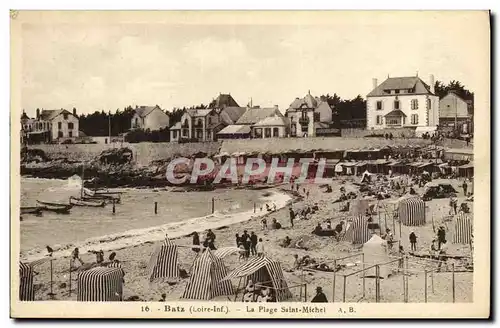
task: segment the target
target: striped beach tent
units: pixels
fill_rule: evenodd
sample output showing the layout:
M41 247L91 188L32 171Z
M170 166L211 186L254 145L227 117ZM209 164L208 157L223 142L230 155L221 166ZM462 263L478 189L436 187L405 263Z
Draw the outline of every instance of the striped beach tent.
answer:
M167 278L179 278L178 257L178 247L171 241L167 238L154 252L151 256L147 271L151 281L156 279Z
M473 227L470 218L463 212L459 212L455 219L453 234L453 243L458 244L462 244L469 245L472 243L473 233Z
M182 298L188 299L209 300L217 296L226 295L230 295L234 293L231 282L227 280L223 281L221 280L227 275L228 271L223 262L222 258L218 257L208 249L196 258L193 265L190 279L183 293Z
M417 197L412 197L401 200L398 205L398 214L402 224L408 226L420 226L425 225L426 221L425 205L424 201Z
M347 225L346 230L344 234L340 239L340 241L344 241L351 242L354 244L363 244L371 238L371 234L368 228L368 222L365 216L360 215L353 218L352 222L348 222Z
M121 301L123 293L123 277L124 273L122 268L97 267L78 273L78 286L77 301L96 302Z
M227 256L234 254L238 254L240 253L240 249L236 247L223 247L225 248L220 248L214 251L213 254L214 255L217 257L222 259L226 257Z
M34 293L33 270L31 266L27 264L19 262L19 276L20 280L19 293L19 301L34 301Z
M255 283L266 283L270 282L276 294L276 301L284 301L292 298L293 297L284 278L283 271L280 262L271 259L265 256L255 257L244 263L226 276L223 280L228 280L236 278L246 278L246 282L250 280Z

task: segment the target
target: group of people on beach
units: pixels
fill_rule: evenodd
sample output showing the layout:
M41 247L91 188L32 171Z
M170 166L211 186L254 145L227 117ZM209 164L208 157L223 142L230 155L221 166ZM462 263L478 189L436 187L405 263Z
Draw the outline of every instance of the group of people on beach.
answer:
M200 252L200 250L204 251L205 249L216 250L215 244L216 236L214 232L210 229L208 229L204 240L202 244L201 245L200 238L198 232L193 232L192 235L192 242L193 246L195 246L191 249L196 253Z
M240 259L247 259L251 256L260 256L258 257L264 256L264 246L263 239L258 237L253 230L249 235L247 230L244 230L243 234L236 233L235 237L236 245L240 250Z

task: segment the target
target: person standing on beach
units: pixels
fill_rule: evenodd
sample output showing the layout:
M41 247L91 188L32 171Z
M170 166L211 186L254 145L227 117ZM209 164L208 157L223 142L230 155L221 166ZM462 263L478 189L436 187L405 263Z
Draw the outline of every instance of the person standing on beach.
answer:
M207 239L211 239L214 243L216 239L216 236L211 229L208 229L207 234Z
M467 196L467 188L468 190L467 180L464 180L462 187L463 188L464 196Z
M317 287L316 290L316 294L312 300L310 301L313 303L317 303L321 302L324 303L328 303L328 301L325 294L323 293L322 288L323 287Z
M80 263L80 265L82 265L85 263L80 259L79 254L79 249L77 248L75 248L72 253L71 267L72 265L72 268L74 264L77 259Z
M241 237L241 242L242 242L245 249L245 257L248 258L249 258L250 252L250 237L247 232L247 230L244 230L244 232Z
M306 194L306 198L309 198L309 191L307 191Z
M196 253L198 253L200 250L199 245L200 247L200 241L199 234L197 232L193 232L193 238L192 240L193 246L199 246L197 247L193 247L192 250Z
M239 247L241 243L241 238L238 233L236 233L235 238L236 243L236 247Z
M267 219L264 217L261 221L262 226L262 230L267 230L268 226L267 228Z
M299 192L299 186L300 185L296 184L296 191Z
M256 252L258 257L260 257L264 256L264 252L265 250L262 238L259 238L258 243L256 247Z
M411 247L411 251L414 252L416 252L417 248L416 247L417 241L417 237L413 230L412 232L411 230L410 236L409 234L409 239Z
M295 213L292 207L290 206L289 210L290 222L292 229L294 226Z
M258 243L258 238L256 234L252 231L250 235L251 249L251 254L253 255L257 255L257 251L256 247Z
M445 242L446 238L446 232L443 226L440 226L437 233L438 242L438 246L439 250L441 248L441 244Z

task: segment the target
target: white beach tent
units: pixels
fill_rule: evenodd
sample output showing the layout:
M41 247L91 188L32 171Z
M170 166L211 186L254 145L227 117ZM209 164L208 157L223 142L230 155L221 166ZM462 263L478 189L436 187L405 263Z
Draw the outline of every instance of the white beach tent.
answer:
M385 263L390 261L387 249L387 242L379 236L375 234L363 245L363 249L365 264L366 267L369 267L373 265ZM379 267L379 278L387 278L391 273L391 265L383 265ZM371 277L376 277L376 268L373 268L366 271L364 275Z

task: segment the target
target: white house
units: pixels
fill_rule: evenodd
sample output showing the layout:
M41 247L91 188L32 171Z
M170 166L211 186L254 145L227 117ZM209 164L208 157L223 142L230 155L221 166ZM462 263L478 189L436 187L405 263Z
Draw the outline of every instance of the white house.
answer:
M439 98L434 93L434 76L430 74L429 85L417 76L411 77L401 77L387 78L384 82L379 85L377 79L373 79L373 89L367 96L366 107L367 105L367 129L374 129L413 127L417 128L426 127L436 127L439 123Z
M324 101L317 97L313 97L309 92L304 98L296 98L290 105L290 106L286 111L286 116L290 121L291 129L289 134L293 137L298 137L307 136L311 137L324 135L328 135L328 133L322 133L322 131L328 131L330 126L332 123L332 109L325 100Z
M22 131L25 136L26 140L37 142L49 142L57 140L61 141L67 139L73 139L79 137L79 120L76 114L76 109L74 108L72 113L69 111L64 109L54 110L44 110L36 109L36 119L30 119L24 112L21 118Z
M163 111L158 105L154 106L140 106L135 108L135 112L131 120L131 128L136 129L151 130L149 131L159 130L165 128L169 126L170 119L168 114Z

